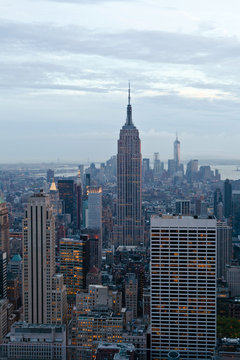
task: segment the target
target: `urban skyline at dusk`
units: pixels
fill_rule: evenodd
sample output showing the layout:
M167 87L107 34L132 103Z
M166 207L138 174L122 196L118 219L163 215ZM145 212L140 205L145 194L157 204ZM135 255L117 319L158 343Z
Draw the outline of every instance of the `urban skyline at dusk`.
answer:
M1 56L1 100L0 121L2 137L0 148L0 162L65 161L103 161L116 152L116 143L119 127L125 117L126 92L128 79L132 81L132 102L134 109L134 119L140 132L143 156L159 151L161 159L169 158L172 150L170 145L177 131L181 140L184 159L197 158L237 158L239 125L239 80L237 71L239 60L238 44L240 31L237 16L239 5L233 0L228 3L213 1L193 5L189 0L179 1L175 0L167 7L164 1L145 0L123 1L53 1L41 0L34 2L27 0L0 2ZM10 141L13 145L3 157L4 149Z

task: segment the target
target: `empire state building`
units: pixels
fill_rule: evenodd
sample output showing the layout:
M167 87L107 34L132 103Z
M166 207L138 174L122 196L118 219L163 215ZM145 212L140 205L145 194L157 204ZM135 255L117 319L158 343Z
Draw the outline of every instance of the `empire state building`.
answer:
M142 161L141 150L141 143L138 130L134 125L132 121L132 107L130 101L130 86L129 89L126 123L120 131L120 136L118 142L117 167L117 223L114 228L114 243L115 247L122 245L127 246L138 245L143 242L143 237L142 214L141 208L142 204L142 170L141 165Z

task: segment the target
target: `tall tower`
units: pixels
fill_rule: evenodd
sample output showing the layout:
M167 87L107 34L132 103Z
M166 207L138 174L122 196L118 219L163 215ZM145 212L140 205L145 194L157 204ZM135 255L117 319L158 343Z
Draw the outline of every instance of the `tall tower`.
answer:
M176 134L176 140L174 142L174 161L175 171L178 171L180 167L180 140L179 142L178 137Z
M27 208L23 222L23 236L24 242L23 265L23 294L24 320L29 323L34 323L39 324L52 322L52 279L55 272L55 236L54 217L52 214L52 210L49 197L40 192L31 196L28 202Z
M216 345L216 272L217 268L216 259L217 225L216 220L207 218L201 219L189 216L175 216L168 215L160 217L154 215L151 220L151 337L152 359L160 360L166 357L168 352L172 350L180 351L181 359L211 359Z
M9 257L9 227L8 214L8 210L6 204L6 202L0 197L0 251L5 252L7 252L7 256Z
M225 218L229 218L232 214L232 186L229 180L230 179L226 179L224 183L224 214Z
M132 107L130 101L130 85L129 87L127 113L126 123L120 131L120 136L118 142L117 167L117 223L114 230L114 246L123 245L127 246L134 245L139 245L143 240L143 232L141 206L142 204L142 168L141 143L138 130L134 125L132 121Z

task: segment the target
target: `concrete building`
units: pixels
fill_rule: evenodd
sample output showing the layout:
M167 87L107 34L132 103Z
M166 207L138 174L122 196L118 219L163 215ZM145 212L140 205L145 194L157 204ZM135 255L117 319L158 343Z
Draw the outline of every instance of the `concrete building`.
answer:
M232 257L232 228L228 226L225 222L218 221L217 224L217 278L224 278L226 281L227 265L231 265Z
M233 297L240 296L240 266L227 266L226 280L227 280L228 285L230 293L230 296Z
M89 186L87 190L88 198L88 222L87 227L93 229L102 229L102 187L93 186Z
M56 320L59 324L59 316L56 317L56 312L53 308L53 306L64 308L64 304L60 305L55 302L60 298L55 298L58 285L56 277L54 279L55 271L55 221L49 197L41 191L35 194L29 199L23 222L23 241L24 246L23 269L23 312L24 320L31 324L49 324ZM64 287L62 287L63 297L64 299ZM55 314L53 320L52 315Z
M9 228L8 211L7 206L5 201L0 197L0 251L8 253L7 254L8 259L9 257Z
M66 329L65 325L36 325L19 322L17 322L11 326L11 332L7 334L7 335L2 346L2 355L1 359L32 360L32 359L51 360L67 360L66 347L67 344L66 339Z
M52 278L55 272L55 225L49 198L41 192L31 196L28 202L27 208L23 222L24 255L23 260L23 296L24 318L26 322L35 324L48 323L52 323Z
M85 288L86 286L86 275L87 271L86 256L86 242L84 239L64 238L60 240L60 273L62 273L64 277L64 283L66 286L69 311L75 303L76 297L77 292Z
M122 341L123 320L122 316L114 316L111 312L107 311L105 313L96 311L91 313L90 311L88 315L77 315L75 319L73 316L73 325L71 333L71 337L72 345L76 345L82 348L88 349L95 352L99 342L105 341L111 343L117 343Z
M0 302L0 344L2 343L4 338L7 334L8 324L8 300L6 299L1 299Z
M67 324L67 312L68 308L67 299L67 292L66 287L64 284L64 279L63 274L58 274L53 275L52 288L52 323L57 324Z
M180 170L180 141L178 140L178 136L176 136L176 140L174 141L173 152L173 157L175 170L176 172Z
M4 252L0 251L0 299L8 297L7 296L7 252Z
M191 215L191 204L190 200L176 200L176 214L179 215Z
M208 359L212 356L216 343L216 255L217 225L215 219L200 219L189 216L166 216L161 217L153 216L151 220L151 346L153 359L162 359L170 350L180 350L182 358Z
M138 300L138 282L135 273L130 273L126 275L125 286L125 306L128 310L132 310L133 319L135 319L137 318Z
M130 343L123 343L119 344L113 343L104 343L104 342L99 344L96 353L96 360L116 360L120 358L116 356L119 355L121 360L134 360L135 358L134 353L135 355L135 346Z
M138 245L143 242L142 208L142 167L141 144L138 131L132 121L132 107L130 101L130 88L127 109L127 117L126 122L120 131L120 137L118 141L117 168L117 223L114 227L114 243L115 247L122 245Z

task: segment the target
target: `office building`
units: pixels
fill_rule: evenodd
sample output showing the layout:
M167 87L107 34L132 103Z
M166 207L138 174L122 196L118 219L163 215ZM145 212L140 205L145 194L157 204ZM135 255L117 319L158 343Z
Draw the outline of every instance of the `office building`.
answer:
M222 279L226 280L227 265L231 265L232 257L232 230L230 226L229 226L224 222L218 221L217 224L217 278L224 278Z
M198 169L198 160L192 160L188 162L186 171L186 175L188 183L190 183L190 184L197 179Z
M0 197L0 251L5 252L7 253L7 257L9 257L9 230L8 211L7 206L5 201Z
M130 101L130 88L129 91L127 113L127 118L125 124L120 131L120 136L118 142L117 167L117 223L114 228L114 243L115 247L122 245L140 245L143 241L142 207L142 167L141 144L138 131L132 121L132 107Z
M22 301L22 272L23 262L22 258L19 254L15 254L10 260L8 263L7 267L7 271L15 275L19 280L19 290L20 298Z
M132 315L133 319L136 319L137 317L137 312L138 306L137 308L138 302L138 282L135 273L130 273L126 275L125 286L125 306L127 309L132 311Z
M94 187L90 186L87 190L88 198L88 222L87 227L91 229L99 229L101 233L102 225L102 187Z
M23 255L23 304L24 320L29 323L35 324L48 323L52 323L52 278L55 272L55 222L49 197L41 191L31 196L28 202L23 221L23 244L24 248Z
M181 354L181 358L196 359L210 359L213 354L216 344L216 255L217 225L215 219L200 219L189 216L153 216L151 220L151 337L152 359L164 359L170 350L178 350Z
M54 274L52 282L52 323L60 325L61 324L67 324L67 314L68 310L67 297L67 291L66 287L64 283L64 279L63 274L57 273L58 274Z
M7 253L5 252L0 251L0 299L6 298L7 296Z
M191 205L190 200L176 200L176 214L181 215L190 215L191 213Z
M48 169L47 174L47 182L50 183L53 181L54 177L54 170L50 169Z
M103 342L98 345L98 347L96 353L96 360L118 360L116 359L123 360L134 360L135 358L135 348L133 344L129 343L120 343L122 344L114 343Z
M50 201L53 208L53 212L54 216L56 216L62 214L63 201L61 199L60 201L59 192L58 190L54 179L53 178L49 192Z
M86 239L64 238L60 240L60 273L62 273L64 278L64 284L66 285L69 310L72 308L76 300L76 296L77 292L81 290L86 288L86 275L88 270L88 266L86 252Z
M226 179L224 183L224 214L225 218L229 218L232 214L232 186L229 180L230 179Z
M219 219L219 218L218 214L219 216L218 205L223 202L221 190L218 187L214 192L214 214L217 219Z
M73 317L73 325L71 335L72 345L76 345L80 347L92 350L94 353L98 345L98 343L104 341L117 343L122 341L123 320L122 316L116 316L112 313L108 311L102 312L104 313L98 311L94 312L89 312L88 315L77 315L75 320Z
M154 157L153 170L154 180L158 180L160 175L161 169L161 163L159 158L159 154L157 151L155 154L154 152Z
M17 322L12 325L11 330L4 340L4 345L2 345L2 354L5 358L13 360L30 360L34 359L49 360L67 360L66 345L67 345L66 336L66 329L65 325L41 324L28 324L24 322Z
M227 266L226 280L227 280L228 285L230 293L230 296L233 297L240 296L240 266Z
M168 162L168 174L172 176L174 174L175 170L175 164L173 159L169 159Z
M0 299L0 344L2 344L4 338L7 334L7 333L8 327L7 329L8 321L8 300L6 299Z
M76 222L76 212L77 204L75 188L74 180L58 180L58 187L60 199L63 200L64 204L64 213L66 214L70 214L71 216L71 220L72 222Z
M240 235L240 190L233 190L232 193L232 222L233 236L236 236Z
M82 225L82 199L83 191L82 182L82 178L81 173L79 168L78 174L76 186L76 190L77 204L77 229L80 230Z
M174 141L173 152L174 167L176 172L180 170L180 141L178 140L178 136L176 136L176 140Z

